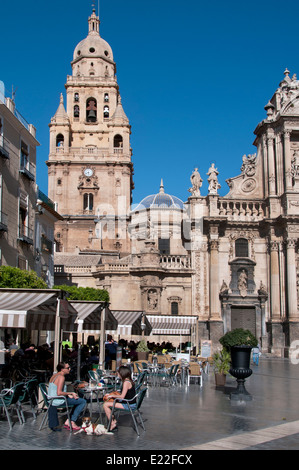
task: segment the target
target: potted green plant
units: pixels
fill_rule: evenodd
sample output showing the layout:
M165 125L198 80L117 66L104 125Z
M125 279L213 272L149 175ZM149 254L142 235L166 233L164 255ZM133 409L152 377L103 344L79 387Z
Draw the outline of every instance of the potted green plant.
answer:
M138 358L138 360L147 360L149 351L150 351L145 340L141 340L138 344L136 350Z
M231 394L231 399L246 400L250 400L251 398L245 388L245 379L249 377L252 373L250 366L250 356L252 347L256 347L258 344L257 338L248 330L239 328L228 332L223 336L221 337L219 341L226 350L230 352L231 356L231 363L230 374L237 378L237 390Z
M215 377L215 382L216 386L224 386L226 382L226 376L229 372L231 364L231 359L229 351L223 348L221 351L218 351L214 353L212 357L213 361L213 365Z
M233 347L238 346L248 346L251 348L257 346L258 342L255 336L248 330L242 328L238 328L228 332L223 336L219 340L223 347L229 350Z

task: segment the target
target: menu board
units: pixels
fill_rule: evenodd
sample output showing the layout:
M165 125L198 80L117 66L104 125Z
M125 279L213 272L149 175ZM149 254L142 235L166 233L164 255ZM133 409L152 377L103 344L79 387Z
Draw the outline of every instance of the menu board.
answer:
M203 357L210 357L211 355L212 345L212 341L210 340L202 340L201 343L201 352L200 356Z

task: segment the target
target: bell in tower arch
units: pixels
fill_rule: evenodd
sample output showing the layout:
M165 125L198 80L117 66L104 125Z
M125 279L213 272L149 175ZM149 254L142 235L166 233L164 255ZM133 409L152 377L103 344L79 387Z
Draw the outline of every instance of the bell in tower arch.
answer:
M96 100L92 98L87 101L86 112L86 118L87 122L96 122L97 118L97 111Z

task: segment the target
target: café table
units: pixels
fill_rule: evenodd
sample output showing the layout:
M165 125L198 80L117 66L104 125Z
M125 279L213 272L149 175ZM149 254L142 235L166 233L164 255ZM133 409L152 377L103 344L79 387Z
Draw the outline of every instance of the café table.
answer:
M90 417L92 420L93 406L93 398L95 397L99 409L101 414L100 402L100 398L103 398L104 394L108 392L109 388L107 385L102 384L100 385L91 383L79 389L78 392L82 393L87 401L89 405L89 409Z

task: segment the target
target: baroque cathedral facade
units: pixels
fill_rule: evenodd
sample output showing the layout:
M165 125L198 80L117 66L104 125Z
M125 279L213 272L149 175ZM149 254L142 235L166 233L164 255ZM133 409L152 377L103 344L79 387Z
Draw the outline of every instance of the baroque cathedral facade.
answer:
M152 326L150 341L171 341L176 346L180 340L191 341L198 353L202 340L211 340L214 350L224 332L239 327L250 329L258 338L263 351L279 356L287 356L299 333L298 289L299 183L299 81L286 70L282 82L265 108L265 119L254 129L256 154L243 156L239 175L228 179L229 193L225 196L219 196L218 169L212 164L206 176L209 183L208 196L201 195L202 176L198 168L190 169L189 198L184 202L166 192L162 181L156 193L145 198L132 210L133 173L132 152L130 144L131 126L122 106L112 49L100 35L100 22L94 10L88 20L88 35L75 48L72 63L72 74L66 78L66 106L62 94L57 111L50 123L50 150L48 162L49 197L56 203L56 209L63 218L55 223L55 283L103 288L109 291L111 311L139 311L144 313Z

